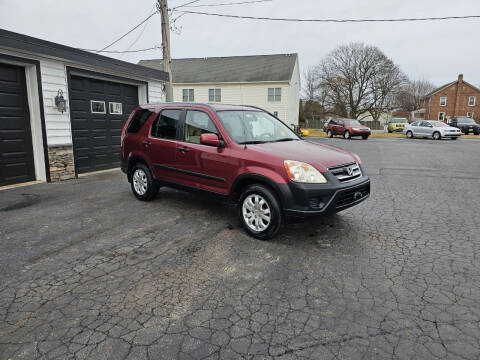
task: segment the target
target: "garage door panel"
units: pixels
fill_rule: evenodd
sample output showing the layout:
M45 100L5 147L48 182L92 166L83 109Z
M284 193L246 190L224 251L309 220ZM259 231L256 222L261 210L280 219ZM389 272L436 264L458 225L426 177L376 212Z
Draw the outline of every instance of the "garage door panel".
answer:
M33 156L33 151L27 97L25 75L25 69L22 67L4 64L0 64L0 186L21 182L30 181L35 179L35 172Z
M122 128L130 113L138 104L138 87L131 85L111 82L72 75L70 83L72 131L74 147L75 168L77 173L81 173L111 168L119 166L120 138ZM105 101L106 114L91 113L90 100ZM122 104L123 115L109 113L109 102L117 102Z

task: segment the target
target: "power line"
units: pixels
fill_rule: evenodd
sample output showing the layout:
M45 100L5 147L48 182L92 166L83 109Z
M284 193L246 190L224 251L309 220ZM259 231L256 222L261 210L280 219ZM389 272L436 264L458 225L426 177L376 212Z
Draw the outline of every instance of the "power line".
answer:
M182 10L182 12L189 14L212 16L242 19L274 21L293 22L308 22L331 23L352 23L375 22L401 22L438 21L445 20L468 19L476 19L480 18L480 15L456 16L436 17L414 18L383 19L309 19L287 18L256 17L252 16L247 16L228 14L211 13L196 11Z
M156 10L141 22L131 29L126 33L120 37L116 40L111 43L100 50L95 52L103 52L108 48L112 46L121 40L139 27L153 16L159 12Z
M147 20L144 24L140 32L134 41L127 47L125 51L129 51L139 40L142 36L149 22L149 20ZM149 12L149 13L155 10L156 6L154 5L152 9ZM122 53L119 57L120 59L127 53Z
M198 7L210 7L225 6L232 5L251 4L255 3L270 2L274 0L252 0L254 1L249 1L235 2L227 3L209 4L191 5L192 6L185 5L182 7L191 7L189 8Z
M102 53L133 53L146 51L153 50L161 50L161 46L155 46L150 48L131 50L117 51L101 50L83 49L79 48L79 50L87 51L91 52Z
M192 0L194 1L190 1L186 3L173 7L171 10L174 10L179 8L184 7L189 5L200 1L201 0Z

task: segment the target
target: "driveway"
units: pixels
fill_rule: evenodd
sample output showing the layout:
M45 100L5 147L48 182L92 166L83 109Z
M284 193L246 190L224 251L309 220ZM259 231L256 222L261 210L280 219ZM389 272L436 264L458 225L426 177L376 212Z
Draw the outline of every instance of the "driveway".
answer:
M0 359L365 359L478 359L480 355L480 186L479 143L474 140L443 141L392 139L346 140L340 139L314 139L320 142L335 145L358 153L372 178L372 194L369 200L340 214L297 225L290 225L274 241L264 242L249 238L239 226L233 206L191 194L163 188L155 201L146 204L135 200L122 173L113 171L59 184L41 184L0 192Z

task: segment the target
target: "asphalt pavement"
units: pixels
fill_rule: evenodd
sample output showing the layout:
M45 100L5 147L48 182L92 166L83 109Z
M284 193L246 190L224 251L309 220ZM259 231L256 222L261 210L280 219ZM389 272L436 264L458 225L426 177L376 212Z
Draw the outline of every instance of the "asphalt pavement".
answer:
M372 181L372 197L360 205L336 215L288 226L275 240L264 242L248 237L241 228L233 206L193 194L163 188L154 201L146 203L135 200L123 175L119 170L55 184L40 184L0 192L0 359L424 359L480 359L480 141L467 139L434 141L430 140L385 139L351 140L322 138L310 140L340 147L358 153Z

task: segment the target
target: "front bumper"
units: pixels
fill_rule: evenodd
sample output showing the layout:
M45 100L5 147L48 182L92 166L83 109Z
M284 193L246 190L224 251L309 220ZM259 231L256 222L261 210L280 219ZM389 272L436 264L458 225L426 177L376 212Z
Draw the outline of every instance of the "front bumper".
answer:
M462 133L467 134L471 133L475 134L479 134L480 132L480 128L475 126L474 127L470 127L468 126L466 127L461 127L460 129Z
M442 137L448 138L455 137L459 137L463 134L460 132L446 132L442 134Z
M369 136L371 135L371 131L354 130L353 130L350 132L351 136Z
M283 211L285 218L287 222L298 222L310 217L320 216L341 211L356 205L367 199L370 195L370 181L369 177L365 175L353 181L342 183L329 173L324 174L328 181L326 184L304 184L292 182L280 185L280 189Z

